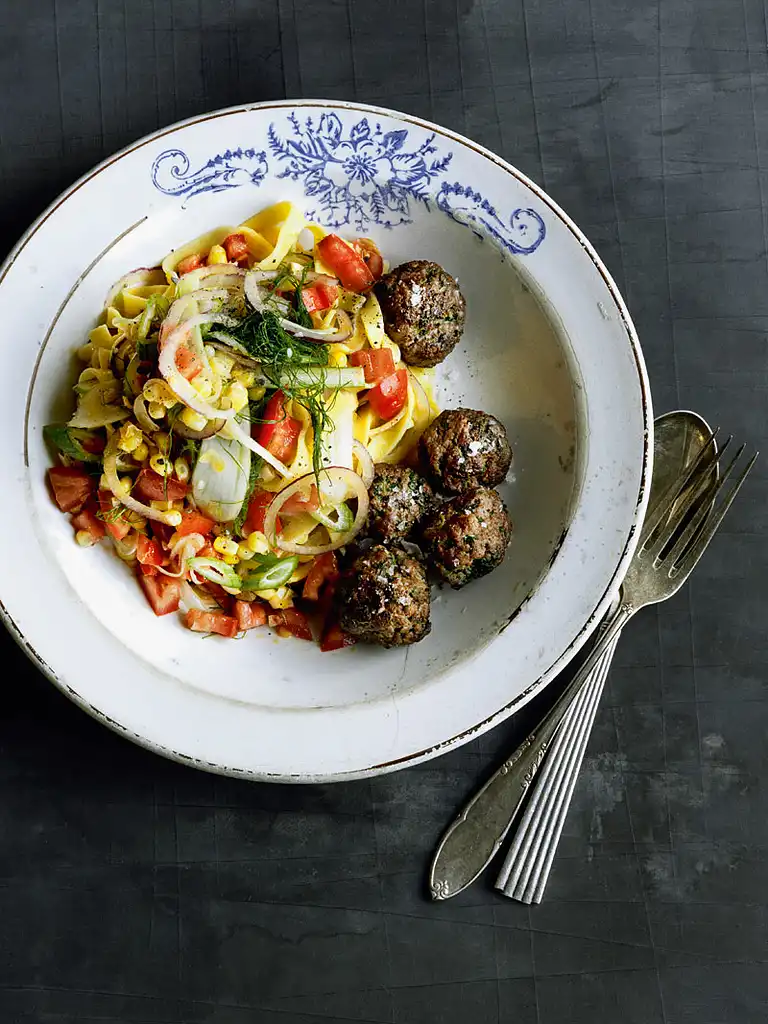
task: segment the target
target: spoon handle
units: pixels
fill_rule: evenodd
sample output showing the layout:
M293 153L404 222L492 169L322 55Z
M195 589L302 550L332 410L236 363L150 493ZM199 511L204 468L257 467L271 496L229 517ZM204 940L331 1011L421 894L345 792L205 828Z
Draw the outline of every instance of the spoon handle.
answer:
M534 730L502 765L469 802L443 836L432 861L429 878L430 890L433 900L444 900L456 895L473 882L498 851L520 808L566 712L586 679L609 645L633 614L634 608L621 602L578 672L551 710Z

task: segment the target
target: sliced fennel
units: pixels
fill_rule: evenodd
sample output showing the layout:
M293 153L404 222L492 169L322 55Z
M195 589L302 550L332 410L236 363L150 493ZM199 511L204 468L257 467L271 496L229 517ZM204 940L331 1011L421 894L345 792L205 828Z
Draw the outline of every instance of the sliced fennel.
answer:
M192 491L195 502L200 510L218 522L230 522L237 519L248 493L252 452L238 440L225 438L220 435L215 435L202 441L192 478ZM246 409L237 416L247 434L250 430L250 420Z

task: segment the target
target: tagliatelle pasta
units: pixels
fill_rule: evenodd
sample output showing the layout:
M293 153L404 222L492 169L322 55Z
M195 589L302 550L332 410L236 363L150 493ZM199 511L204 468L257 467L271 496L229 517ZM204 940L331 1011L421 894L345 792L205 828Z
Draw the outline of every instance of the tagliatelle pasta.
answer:
M156 267L131 271L111 288L100 321L77 351L84 365L75 389L77 406L69 423L48 425L46 435L57 452L57 465L48 472L56 502L71 517L79 545L87 546L110 536L120 557L132 564L153 610L160 616L181 608L190 629L230 636L260 624L307 639L307 618L294 603L302 594L317 602L336 572L335 553L353 541L365 522L373 463L403 462L437 413L430 371L404 365L398 345L389 336L373 286L386 265L370 239L345 240L306 220L296 205L280 201L235 226L216 227L172 249Z

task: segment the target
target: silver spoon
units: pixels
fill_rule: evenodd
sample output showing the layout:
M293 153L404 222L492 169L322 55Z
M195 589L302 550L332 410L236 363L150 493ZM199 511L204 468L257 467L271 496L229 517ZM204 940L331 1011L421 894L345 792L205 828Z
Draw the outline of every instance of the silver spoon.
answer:
M727 441L718 454L713 435L708 436L707 443L681 478L677 478L648 512L641 537L620 592L619 604L583 665L544 720L481 789L444 834L430 868L430 889L434 899L448 899L468 886L498 852L569 707L579 693L584 682L626 622L641 607L667 599L681 587L703 553L757 457L752 457L716 510L712 506L718 491L730 476L744 451L743 445L723 473L720 482L715 477L718 459L728 445Z

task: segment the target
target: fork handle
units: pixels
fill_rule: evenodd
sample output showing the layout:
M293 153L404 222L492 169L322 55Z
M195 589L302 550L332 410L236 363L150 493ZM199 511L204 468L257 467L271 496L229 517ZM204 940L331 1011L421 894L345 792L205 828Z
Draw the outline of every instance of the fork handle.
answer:
M436 900L448 899L460 892L474 881L499 850L522 804L565 713L584 682L607 648L636 610L622 600L608 621L594 647L569 685L552 708L535 729L475 795L442 837L431 864L429 881L432 898Z

